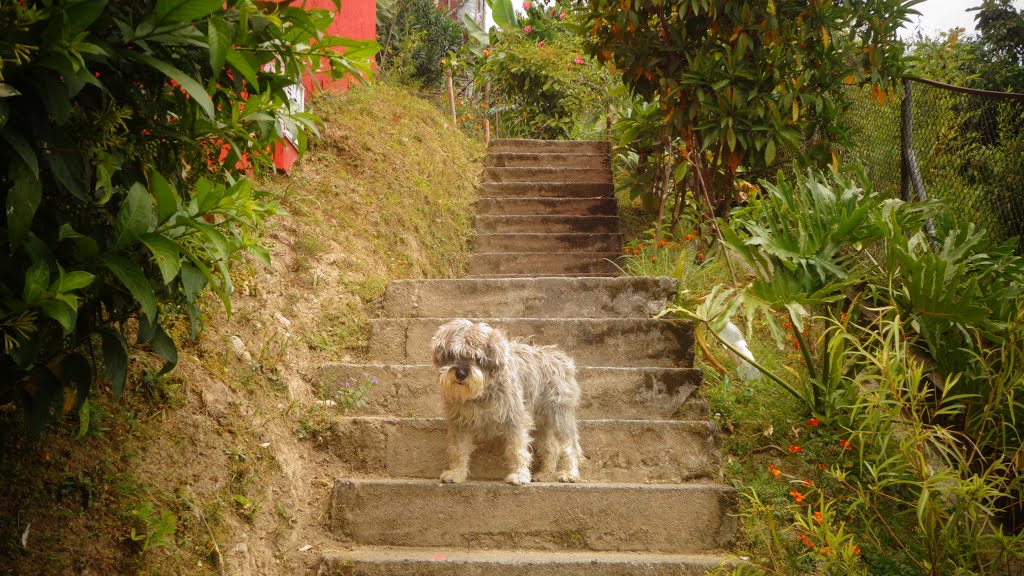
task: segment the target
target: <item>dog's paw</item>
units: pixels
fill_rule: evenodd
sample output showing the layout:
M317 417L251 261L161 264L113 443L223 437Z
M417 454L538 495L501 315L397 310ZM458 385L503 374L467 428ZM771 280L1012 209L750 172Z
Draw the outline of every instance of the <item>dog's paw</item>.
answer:
M558 475L558 481L564 483L576 483L580 481L580 478L578 474L574 474L567 472L563 472Z
M534 482L551 482L555 481L555 474L550 472L538 472L537 474L533 475L532 480Z
M516 485L525 485L531 483L531 478L529 473L519 472L515 472L508 475L505 479L505 481L511 484Z
M452 470L446 470L441 474L440 479L442 483L461 483L465 481L467 476L466 471Z

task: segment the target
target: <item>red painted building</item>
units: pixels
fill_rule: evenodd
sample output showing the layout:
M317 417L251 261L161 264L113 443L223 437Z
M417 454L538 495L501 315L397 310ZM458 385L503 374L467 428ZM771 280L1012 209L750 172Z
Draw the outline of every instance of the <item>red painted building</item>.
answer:
M376 38L376 0L342 0L340 13L336 15L333 23L327 29L327 34L358 40L370 40ZM345 91L353 80L349 77L333 80L328 73L319 73L314 76L303 75L302 79L305 101L309 99L310 95L319 90L332 91ZM274 146L274 163L281 170L289 173L298 156L297 149L291 140L285 138ZM331 11L336 9L332 0L305 0L303 6L307 9L325 9Z

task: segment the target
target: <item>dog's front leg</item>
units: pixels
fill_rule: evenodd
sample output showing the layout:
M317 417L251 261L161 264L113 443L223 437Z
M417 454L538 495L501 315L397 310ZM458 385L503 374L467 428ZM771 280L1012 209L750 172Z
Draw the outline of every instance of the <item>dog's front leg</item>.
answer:
M440 477L441 481L447 483L460 483L465 481L468 475L468 471L470 456L474 448L474 434L470 431L457 429L449 427L449 469L444 471Z
M515 429L507 436L506 455L512 466L512 472L505 478L506 482L517 485L523 485L531 483L531 455L529 449L530 438L527 429Z

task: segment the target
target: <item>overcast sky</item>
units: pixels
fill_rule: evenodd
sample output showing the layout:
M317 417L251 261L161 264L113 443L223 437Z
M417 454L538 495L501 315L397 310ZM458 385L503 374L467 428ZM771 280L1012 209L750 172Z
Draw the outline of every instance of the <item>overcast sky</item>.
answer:
M927 0L914 8L922 15L915 18L913 22L906 27L912 32L919 28L926 34L930 36L935 36L940 32L955 27L963 27L971 34L974 30L974 17L977 12L967 12L967 9L980 5L982 0ZM1012 4L1019 10L1024 8L1024 0L1015 0Z

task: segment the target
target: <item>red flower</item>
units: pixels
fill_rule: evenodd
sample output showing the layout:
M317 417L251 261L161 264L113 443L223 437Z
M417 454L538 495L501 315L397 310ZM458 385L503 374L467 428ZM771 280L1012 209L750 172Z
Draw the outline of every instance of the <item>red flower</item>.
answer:
M792 325L788 323L784 323L783 326L786 329L792 329Z
M815 546L813 542L808 538L806 534L801 534L801 539L804 544L810 548L815 548Z
M805 496L801 493L795 490L791 490L789 493L797 503L799 503L803 501Z
M580 65L584 64L584 60L581 56L577 55L575 55L574 59L574 63L578 65Z
M698 260L704 260L705 258L705 254L703 253L697 253L696 257L697 257Z
M531 1L529 0L524 0L522 4L524 10L529 10L531 7Z
M811 427L815 427L819 426L820 422L816 417L811 417L807 422L807 426Z
M544 41L539 41L537 45L539 49L544 47Z
M852 548L854 554L858 556L862 555L861 554L861 550L855 545L853 545Z
M841 447L848 451L853 449L852 443L845 439L844 439L839 442Z
M812 483L811 480L807 479L802 479L801 482L805 487L812 487Z
M814 522L818 524L822 524L823 523L823 519L822 514L820 511L815 511L813 514L813 518Z
M688 234L684 236L685 239L691 241L695 240L695 236L692 234Z
M804 451L805 450L801 447L797 445L792 445L788 448L790 452L796 454L803 453Z
M526 25L523 29L524 33L528 35L529 34L531 33L532 29L533 28L529 25Z

